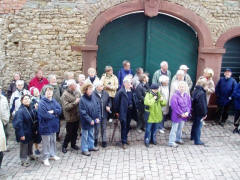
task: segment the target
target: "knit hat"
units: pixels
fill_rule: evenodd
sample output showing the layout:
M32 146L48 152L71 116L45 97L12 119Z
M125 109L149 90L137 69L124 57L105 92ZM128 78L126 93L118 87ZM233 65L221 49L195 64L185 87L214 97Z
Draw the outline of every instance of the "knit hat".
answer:
M155 90L159 88L159 86L158 85L153 83L150 88L151 89L155 89Z

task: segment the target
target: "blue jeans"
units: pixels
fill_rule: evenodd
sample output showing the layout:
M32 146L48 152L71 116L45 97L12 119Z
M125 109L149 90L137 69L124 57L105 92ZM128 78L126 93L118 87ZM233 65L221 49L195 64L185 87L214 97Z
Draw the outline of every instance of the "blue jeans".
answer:
M164 127L164 123L166 120L166 116L168 115L163 115L163 118L159 125L159 129L163 129Z
M200 136L201 138L201 131L203 122L202 124L201 119L203 118L199 117L195 117L193 121L193 123L191 133L191 139L194 140L194 143L197 144L201 143Z
M182 135L182 130L185 122L183 121L182 121L178 123L174 122L172 122L172 126L169 137L169 145L171 145L175 143L176 142L181 142L182 140L181 141Z
M86 152L94 148L94 127L93 125L90 129L86 130L82 129L81 144L81 146L82 152Z
M157 141L156 137L157 131L159 127L159 123L147 123L146 126L145 135L144 140L146 144L149 144L151 142L155 144L157 143Z

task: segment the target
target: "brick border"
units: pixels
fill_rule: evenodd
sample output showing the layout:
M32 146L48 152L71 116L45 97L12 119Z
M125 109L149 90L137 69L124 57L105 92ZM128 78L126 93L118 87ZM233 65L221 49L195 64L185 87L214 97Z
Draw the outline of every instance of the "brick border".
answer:
M236 37L240 36L240 25L239 27L235 27L228 30L219 37L216 43L216 47L224 48L224 44L229 40Z

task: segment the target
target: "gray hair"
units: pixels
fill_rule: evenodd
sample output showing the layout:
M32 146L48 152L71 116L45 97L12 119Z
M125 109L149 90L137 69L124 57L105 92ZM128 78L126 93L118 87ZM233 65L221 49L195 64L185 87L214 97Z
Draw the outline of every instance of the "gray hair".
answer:
M125 76L124 80L123 78L123 83L131 83L132 81L132 80L129 76Z
M96 81L95 86L96 87L103 86L103 82L100 80L101 81Z
M167 61L163 61L160 63L160 67L164 67L162 66L166 65L168 66L168 62Z
M70 79L68 81L67 79L67 84L68 88L69 86L74 84L75 86L76 82L74 79Z
M22 80L17 80L16 82L16 86L20 85L24 85L24 81Z
M112 66L106 66L105 68L105 72L107 72L113 69Z
M56 75L54 74L50 74L48 77L49 82L52 78L54 78L55 77L56 79Z
M131 64L130 63L128 60L124 60L122 63L124 67L127 63Z
M84 78L85 80L85 75L83 74L79 74L78 78L79 77L80 78Z

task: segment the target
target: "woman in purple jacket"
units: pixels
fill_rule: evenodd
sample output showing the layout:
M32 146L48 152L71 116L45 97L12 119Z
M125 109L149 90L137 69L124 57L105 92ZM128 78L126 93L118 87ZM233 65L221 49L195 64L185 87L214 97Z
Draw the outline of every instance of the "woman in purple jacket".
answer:
M189 118L191 109L191 99L190 95L187 92L187 86L186 82L183 81L179 82L178 88L173 95L171 101L172 115L171 113L172 125L171 131L169 137L169 146L172 147L176 147L179 145L177 144L182 144L184 143L182 139L181 140L182 135L182 131L184 124L185 121Z

